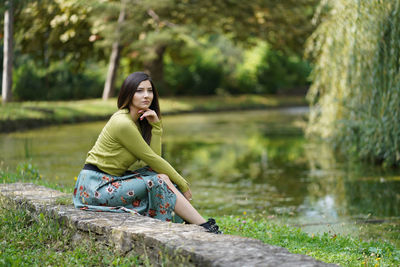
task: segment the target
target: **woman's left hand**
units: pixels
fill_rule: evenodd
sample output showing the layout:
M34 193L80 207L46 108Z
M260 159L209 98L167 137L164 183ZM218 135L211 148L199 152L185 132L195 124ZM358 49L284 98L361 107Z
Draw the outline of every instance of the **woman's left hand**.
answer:
M144 109L140 110L137 112L142 115L140 117L139 119L142 120L145 118L151 123L155 123L160 121L157 114L154 110L148 109L144 110Z
M192 194L190 189L188 189L184 194L183 192L184 197L189 201L193 200L192 199Z

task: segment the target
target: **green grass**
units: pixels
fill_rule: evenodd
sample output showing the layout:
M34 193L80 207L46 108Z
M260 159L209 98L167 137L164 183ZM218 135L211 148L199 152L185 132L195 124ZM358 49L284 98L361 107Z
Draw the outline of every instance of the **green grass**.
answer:
M116 111L116 97L106 101L100 99L96 99L73 101L60 101L14 102L4 105L0 105L0 121L9 120L34 119L44 119L58 121L71 120L82 117L105 116L109 115ZM214 111L222 109L262 108L284 106L307 105L304 96L279 96L257 95L242 95L238 96L227 96L179 97L161 98L160 105L163 113L173 113L183 111Z
M112 99L108 101L103 101L100 99L94 99L92 100L66 101L56 101L52 102L44 101L31 102L33 101L21 102L13 102L1 105L0 110L0 120L36 119L49 119L60 120L70 118L86 116L103 116L111 113L116 110L116 100Z
M390 243L382 242L358 240L347 236L333 235L326 233L322 235L309 235L298 228L281 225L268 221L265 217L257 216L231 216L217 217L216 219L226 234L230 234L243 236L258 239L265 243L279 246L287 248L292 253L304 254L325 262L339 264L342 266L400 266L400 250Z
M54 182L49 182L43 179L37 170L36 166L29 162L21 162L17 167L15 172L10 171L6 171L1 168L2 167L0 164L0 183L14 183L18 182L27 183L32 183L44 186L58 190L62 192L68 193L72 194L74 188L65 187ZM68 204L66 200L60 198L59 204L64 205Z
M304 96L288 96L266 95L255 95L245 94L247 95L225 96L207 96L185 97L161 98L161 104L162 112L196 111L205 111L232 110L236 110L256 108L269 108L287 106L295 106L308 105Z
M0 240L1 244L0 249L0 266L130 266L142 264L143 265L146 261L137 256L126 256L116 253L113 248L102 243L95 241L94 237L90 237L77 241L73 239L74 232L68 228L58 224L55 220L50 220L42 214L36 217L32 216L25 210L13 206L2 199L0 202Z

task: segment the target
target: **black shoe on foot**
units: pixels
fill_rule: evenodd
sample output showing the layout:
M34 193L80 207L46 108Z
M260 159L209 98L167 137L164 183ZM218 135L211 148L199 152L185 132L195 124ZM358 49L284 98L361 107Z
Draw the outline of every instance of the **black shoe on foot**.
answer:
M219 226L218 226L213 218L209 218L208 221L202 224L199 225L203 227L208 230L206 231L208 232L216 234L222 234L221 230L220 232L219 230Z

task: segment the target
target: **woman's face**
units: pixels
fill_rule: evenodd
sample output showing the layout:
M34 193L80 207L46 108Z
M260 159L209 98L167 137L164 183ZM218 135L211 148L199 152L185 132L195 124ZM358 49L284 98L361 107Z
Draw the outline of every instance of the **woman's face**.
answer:
M143 81L139 84L135 93L132 100L132 106L138 110L145 109L149 108L153 99L153 89L151 84L149 80L144 80L146 81Z

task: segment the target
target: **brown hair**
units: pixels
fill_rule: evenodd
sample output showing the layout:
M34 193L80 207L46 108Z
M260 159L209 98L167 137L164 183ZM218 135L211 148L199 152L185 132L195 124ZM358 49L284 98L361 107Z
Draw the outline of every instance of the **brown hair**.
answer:
M118 99L117 105L119 109L126 109L130 110L129 107L137 88L142 81L148 80L151 84L153 91L153 99L149 108L155 111L159 118L161 119L161 116L158 98L158 92L152 81L150 76L143 72L134 72L127 77L124 81L121 87ZM139 124L143 139L145 140L147 144L150 144L152 135L151 133L152 127L146 119L142 120L139 120Z

